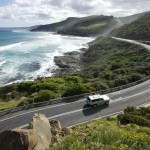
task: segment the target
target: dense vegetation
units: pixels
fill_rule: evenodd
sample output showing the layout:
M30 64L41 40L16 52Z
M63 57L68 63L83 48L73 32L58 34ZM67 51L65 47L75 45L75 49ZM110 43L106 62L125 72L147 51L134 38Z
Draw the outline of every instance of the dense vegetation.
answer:
M149 150L150 144L150 128L141 125L139 126L131 121L127 123L124 125L119 123L118 124L116 119L111 118L107 118L107 120L99 120L77 126L73 128L73 133L62 141L62 142L58 144L51 147L52 150L82 150L112 150ZM143 119L148 118L149 122L150 120L149 115L150 117L150 107L148 108L143 108L137 109L133 108L129 109L128 107L125 111L126 113L140 115ZM131 120L135 120L134 116L135 115L131 116ZM134 109L133 112L131 109ZM143 117L146 116L148 117Z
M34 103L46 101L51 100L56 98L68 96L81 94L93 91L93 89L87 85L83 83L82 79L80 77L76 76L66 76L68 77L58 78L47 78L39 79L35 81L22 82L22 83L10 85L5 87L1 87L0 90L0 110L2 110L10 107L17 106L26 105L34 102ZM12 103L9 102L12 101L14 102ZM9 105L8 105L9 103L11 104Z
M129 43L119 41L109 38L100 38L91 43L88 50L85 53L82 58L82 63L83 69L79 72L73 73L75 74L65 76L44 78L38 79L34 81L23 82L18 84L15 84L0 88L0 110L3 110L7 108L29 104L35 102L41 102L49 100L52 100L56 98L76 95L91 92L108 89L111 88L116 87L134 82L138 80L142 79L150 74L150 52L139 46L134 45Z
M124 125L131 123L141 126L150 127L150 107L144 108L146 107L142 107L138 109L137 109L133 107L127 107L124 111L124 113L117 116L118 120L122 123L120 124L126 124Z
M150 40L150 12L146 13L145 15L134 21L129 24L127 24L121 27L120 28L113 31L112 31L111 35L118 37L126 38L128 39L143 40Z
M92 84L91 86L98 90L115 87L131 83L141 79L145 77L146 76L150 75L150 52L147 50L139 46L125 42L118 41L111 38L100 38L95 41L91 44L89 48L84 54L82 60L83 66L84 66L82 70L79 74L84 79L86 83Z

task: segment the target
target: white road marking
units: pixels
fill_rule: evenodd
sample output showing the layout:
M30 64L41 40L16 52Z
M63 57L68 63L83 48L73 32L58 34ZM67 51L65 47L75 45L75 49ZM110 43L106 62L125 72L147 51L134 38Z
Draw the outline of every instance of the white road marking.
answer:
M64 113L60 114L50 117L48 117L49 120L55 118L63 116L70 114L71 114L85 110L92 108L90 107L86 107L88 108L80 109L76 110ZM28 124L26 124L21 126L18 128L23 128L28 126Z
M105 118L109 116L113 116L124 112L122 111L118 111L120 112L117 112L103 116L92 119L79 123L72 125L73 126L68 126L68 128L71 128L78 125L90 122L95 120L99 120ZM142 104L136 107L141 107L146 105L149 104L150 104L150 102L149 102Z
M90 119L90 120L75 124L76 125L69 126L69 128L73 127L74 126L89 122L96 120L97 120L108 117L109 116L113 116L121 113L124 111L120 111L118 112L112 113L107 115L95 118L94 119ZM91 109L89 108L91 107L87 107L87 108L75 110L75 111L68 112L57 115L50 117L48 117L49 120L55 118L63 116L70 114L71 114L85 110ZM147 102L138 106L136 107L146 106L144 105L150 104L150 102ZM28 124L24 124L26 125L23 125L17 128L24 128L28 126Z
M86 123L91 122L95 120L99 120L105 118L109 116L113 116L121 113L124 111L120 111L118 112L117 112L107 115L96 118L92 119L79 123L75 124L71 126L68 126L68 128L72 128L72 127Z
M112 95L120 94L124 92L130 91L131 89L135 89L136 91L136 88L140 87L146 84L149 84L150 80L148 80L144 82L133 86L128 88L117 91L110 93L107 94ZM149 86L150 88L150 85Z
M21 116L25 114L30 114L28 113L36 112L41 110L50 109L48 108L53 108L65 105L68 105L73 103L77 103L83 101L85 101L85 99L81 100L80 100L73 102L60 104L48 107L43 107L45 108L38 109L31 111L26 112L21 114L16 115L5 119L0 120L0 122L4 122L3 121L11 119L16 117Z
M19 116L33 112L38 112L36 111L43 110L49 108L51 108L64 105L66 105L79 102L84 101L86 101L84 100L86 99L82 100L70 103L57 105L57 106L56 105L51 107L44 108L32 111L24 113L14 116L12 116L12 117L1 120L0 122L4 122L3 121L11 119ZM128 99L142 94L146 93L150 91L150 89L145 91L144 91L137 94L134 94L134 95L122 98L120 96L120 98L115 100L111 100L110 103L112 103L120 101L124 101ZM76 110L74 111L73 112L73 113L77 111L78 113L79 110L78 111ZM62 114L67 114L68 112L64 113ZM84 110L82 109L80 109L80 110ZM52 117L54 118L53 115ZM59 115L61 115L60 113Z
M128 99L136 96L141 95L150 91L150 89L145 91L129 96L121 98L123 97L121 97L118 99L112 101L112 103L119 101L124 101Z
M57 115L50 117L48 117L49 120L55 118L62 116L69 115L67 114L71 114L85 110L87 110L91 108L92 107L88 107L86 108L80 109L68 112Z

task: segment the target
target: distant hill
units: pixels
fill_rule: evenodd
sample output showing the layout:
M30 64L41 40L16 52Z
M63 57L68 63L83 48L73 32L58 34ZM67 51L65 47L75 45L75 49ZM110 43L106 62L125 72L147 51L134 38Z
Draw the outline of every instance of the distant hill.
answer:
M138 40L150 40L150 12L148 12L146 13L134 21L128 24L126 24L119 28L112 31L110 35L123 38Z
M85 36L106 36L114 30L124 25L132 22L136 20L145 14L146 13L141 13L137 14L125 17L121 17L117 18L112 16L96 15L85 17L80 18L74 17L70 17L63 21L58 22L50 24L42 25L33 27L30 29L31 31L52 32L56 32L60 34L70 35Z
M120 21L121 25L122 25L130 23L134 21L143 16L146 12L142 13L141 13L128 16L116 18Z
M36 28L34 28L30 31L47 31L56 32L60 34L72 35L83 36L93 36L101 34L104 34L106 30L113 30L109 28L113 28L114 29L118 23L117 23L116 19L112 16L108 16L100 15L101 16L94 15L96 16L91 16L79 18L72 17L60 22L54 23L52 24L42 25Z
M73 24L79 20L81 19L79 18L74 17L71 17L67 18L67 19L63 21L50 24L42 25L39 26L32 29L30 30L33 31L41 31L50 32L48 31L55 32L59 32L57 31L64 29L62 28L66 28L72 26L72 24Z
M62 30L58 31L58 33L63 34L71 35L84 36L96 36L102 34L104 34L106 30L107 30L113 26L113 27L117 25L117 21L115 20L113 16L107 16L101 15L99 16L94 16L86 17L81 19L77 22L71 26L69 27L71 28L65 28Z

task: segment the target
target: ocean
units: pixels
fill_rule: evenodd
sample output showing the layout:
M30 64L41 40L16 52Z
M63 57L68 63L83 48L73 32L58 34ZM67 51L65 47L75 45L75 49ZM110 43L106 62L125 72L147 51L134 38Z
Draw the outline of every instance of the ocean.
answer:
M57 68L53 60L55 55L56 56L63 55L63 53L71 51L77 51L81 48L83 48L87 47L87 43L93 40L93 38L83 37L68 36L64 36L53 33L34 32L30 32L25 30L10 30L12 29L2 30L0 28L0 86L7 84L10 84L16 82L20 82L26 80L33 80L37 78L38 77L45 77L52 76L52 70Z

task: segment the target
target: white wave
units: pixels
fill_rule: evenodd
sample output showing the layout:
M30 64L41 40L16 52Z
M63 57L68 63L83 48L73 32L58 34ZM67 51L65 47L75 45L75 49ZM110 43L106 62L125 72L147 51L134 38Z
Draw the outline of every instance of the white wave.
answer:
M7 62L5 59L4 61L2 61L0 62L0 66L1 66Z
M23 42L19 42L19 43L12 44L4 46L2 46L0 47L0 51L8 50L12 48L20 46Z
M15 78L17 74L23 74L24 76L23 78L19 78L19 80L12 82L10 83L21 82L27 80L33 80L37 78L38 77L45 77L52 76L52 70L58 68L55 64L54 61L54 57L57 56L64 55L62 54L67 52L74 51L78 51L79 49L88 46L84 43L87 43L93 40L93 38L76 37L70 36L63 36L55 34L49 33L40 33L42 34L35 35L33 34L34 39L18 43L0 47L0 51L2 51L3 55L7 57L3 59L8 60L7 65L3 69L6 73L1 76L0 81L0 85L2 85L8 81L12 78L16 79ZM40 69L36 71L32 72L20 72L19 68L21 64L30 63L32 64L33 61L40 63ZM3 62L4 65L4 60L0 61L0 65ZM6 50L11 50L11 53L7 53L8 51Z
M22 33L27 32L29 32L29 30L23 29L18 30L20 29L15 29L17 30L12 30L12 32Z

